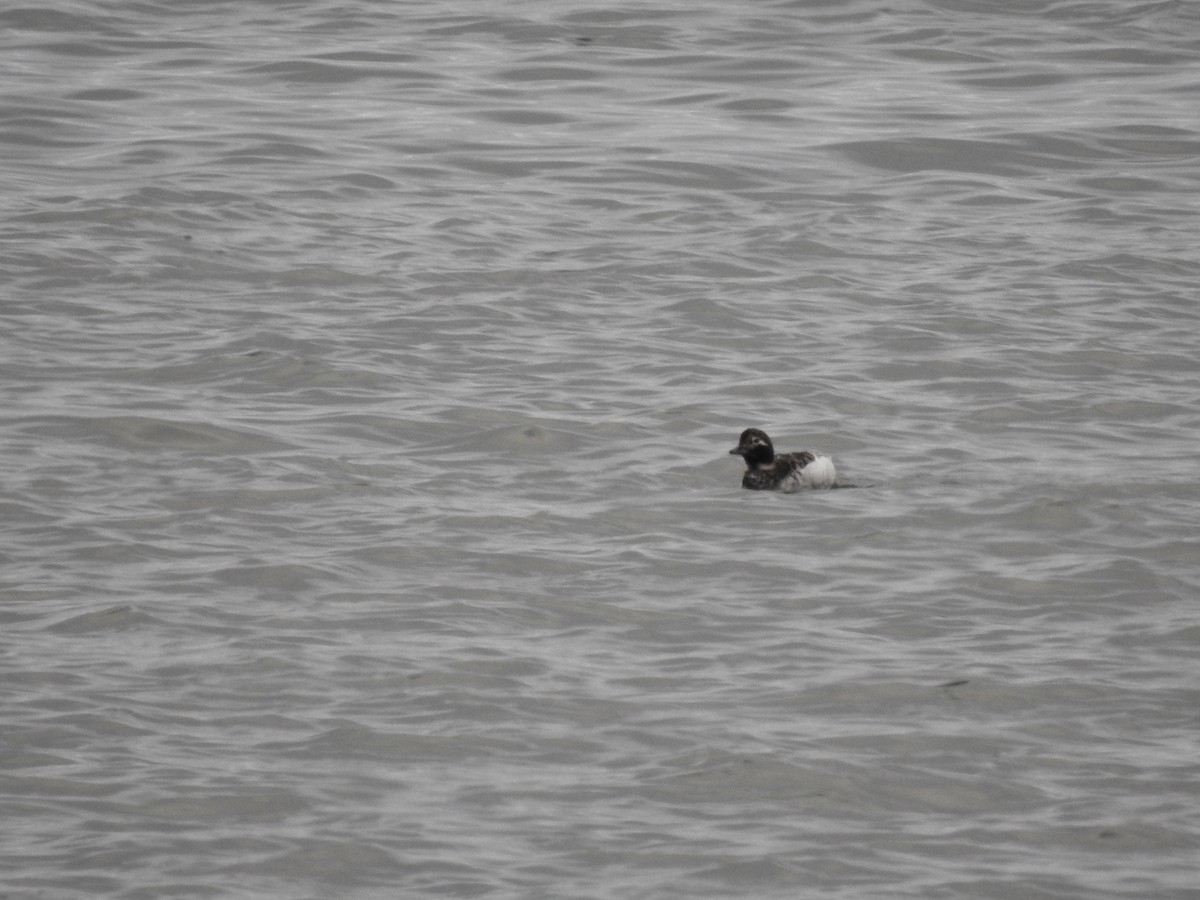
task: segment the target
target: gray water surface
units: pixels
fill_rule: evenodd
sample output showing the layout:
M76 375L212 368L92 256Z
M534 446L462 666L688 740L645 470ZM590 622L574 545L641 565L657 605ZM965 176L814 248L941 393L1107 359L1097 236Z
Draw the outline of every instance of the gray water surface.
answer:
M0 485L0 810L0 892L6 898L809 898L1167 898L1200 897L1200 344L1200 7L1182 2L655 3L586 7L557 0L313 3L68 3L0 9ZM741 491L741 462L727 453L744 427L765 427L781 449L830 452L848 489L787 495Z

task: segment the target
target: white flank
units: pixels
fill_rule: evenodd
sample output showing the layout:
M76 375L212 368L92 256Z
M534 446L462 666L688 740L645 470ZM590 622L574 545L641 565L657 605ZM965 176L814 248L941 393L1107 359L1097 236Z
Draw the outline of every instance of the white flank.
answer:
M826 456L817 456L814 460L803 468L795 472L780 486L780 491L791 492L806 489L830 488L836 484L836 472L832 459Z

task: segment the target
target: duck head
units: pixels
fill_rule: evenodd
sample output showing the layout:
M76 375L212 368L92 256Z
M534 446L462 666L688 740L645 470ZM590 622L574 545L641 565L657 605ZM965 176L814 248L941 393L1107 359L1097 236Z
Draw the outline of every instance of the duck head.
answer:
M732 455L739 455L743 457L747 465L751 468L755 468L760 465L768 465L774 460L774 450L771 440L765 432L756 428L749 428L742 432L737 446L728 452Z

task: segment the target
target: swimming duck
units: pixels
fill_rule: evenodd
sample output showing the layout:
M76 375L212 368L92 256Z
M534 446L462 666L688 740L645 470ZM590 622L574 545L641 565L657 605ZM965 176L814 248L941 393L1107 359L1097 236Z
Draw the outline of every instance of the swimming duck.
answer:
M784 492L792 492L807 489L836 487L836 472L832 460L826 456L819 456L809 451L804 451L776 455L771 440L765 432L756 428L749 428L742 432L737 446L728 453L743 456L747 466L742 483L743 488L755 490L778 490Z

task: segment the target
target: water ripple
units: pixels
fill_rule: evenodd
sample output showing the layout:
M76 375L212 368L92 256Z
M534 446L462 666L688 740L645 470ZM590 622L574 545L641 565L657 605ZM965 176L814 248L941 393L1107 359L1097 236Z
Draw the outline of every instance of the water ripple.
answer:
M416 11L372 1L274 10L251 4L0 10L0 130L8 201L0 225L5 563L1 586L5 802L19 823L1 857L13 896L626 896L901 897L1189 897L1194 889L1196 571L1196 222L1195 9L1183 3L941 0L892 8L863 2L563 8L535 0L483 13L439 2ZM852 489L788 496L743 491L730 445L747 425L766 427L782 446L829 451Z

